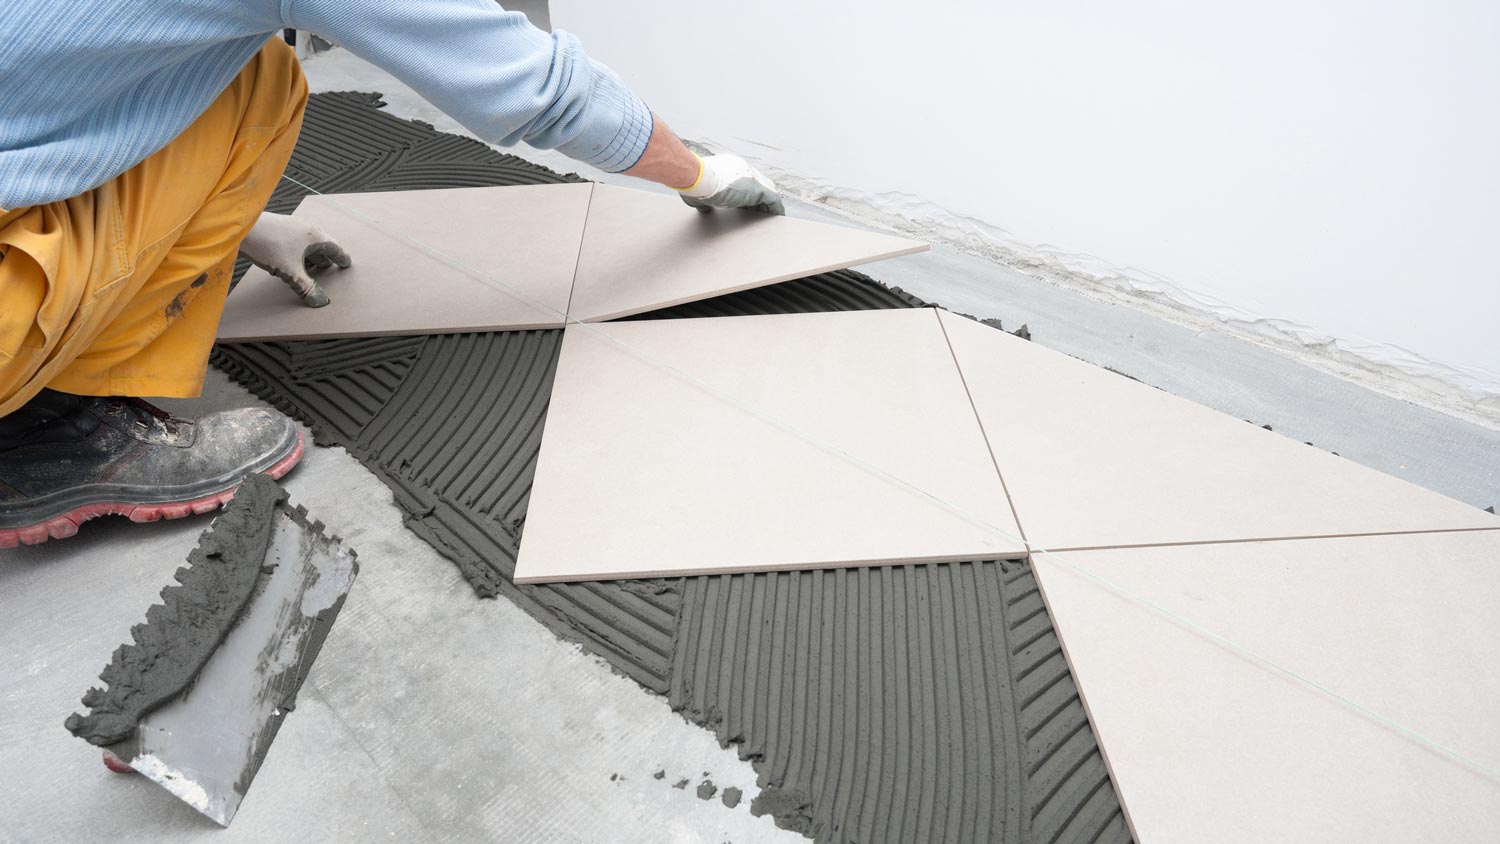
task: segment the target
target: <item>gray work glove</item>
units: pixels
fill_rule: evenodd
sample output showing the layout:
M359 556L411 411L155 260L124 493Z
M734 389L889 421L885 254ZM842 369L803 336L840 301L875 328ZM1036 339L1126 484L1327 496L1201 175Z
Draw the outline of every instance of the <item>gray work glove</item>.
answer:
M255 265L286 283L306 306L321 307L329 304L329 298L309 273L335 265L344 269L352 265L350 257L335 241L314 224L291 216L264 212L240 244L239 250Z
M706 211L711 208L746 208L776 215L784 215L783 203L773 183L739 156L721 154L701 157L702 169L698 181L691 187L678 190L687 205Z

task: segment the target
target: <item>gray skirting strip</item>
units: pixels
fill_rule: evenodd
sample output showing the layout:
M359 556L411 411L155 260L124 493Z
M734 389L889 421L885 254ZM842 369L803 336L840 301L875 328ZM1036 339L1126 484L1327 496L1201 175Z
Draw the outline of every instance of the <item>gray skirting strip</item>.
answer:
M504 595L562 636L580 643L755 762L763 789L752 810L775 815L778 824L826 842L1124 842L1130 833L1027 563L1011 561L517 587L511 580L562 332L552 330L231 345L215 350L214 364L275 406L309 424L319 445L342 445L390 486L410 528L456 564L482 597ZM287 175L323 193L577 181L474 142L383 114L369 94L315 94ZM640 316L659 318L914 307L926 304L853 271L838 271ZM283 180L271 210L291 212L306 191Z

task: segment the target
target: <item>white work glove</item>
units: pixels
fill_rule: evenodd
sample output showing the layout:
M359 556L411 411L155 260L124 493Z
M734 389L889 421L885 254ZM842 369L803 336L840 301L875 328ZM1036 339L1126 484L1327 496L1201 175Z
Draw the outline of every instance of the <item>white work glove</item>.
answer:
M694 185L678 190L686 204L702 210L713 208L746 208L777 215L785 214L782 201L773 183L739 156L720 154L699 158L702 163L700 177Z
M316 225L292 216L263 212L238 248L253 264L286 283L306 306L323 307L329 303L329 298L310 275L310 271L336 265L343 269L353 264L348 254Z

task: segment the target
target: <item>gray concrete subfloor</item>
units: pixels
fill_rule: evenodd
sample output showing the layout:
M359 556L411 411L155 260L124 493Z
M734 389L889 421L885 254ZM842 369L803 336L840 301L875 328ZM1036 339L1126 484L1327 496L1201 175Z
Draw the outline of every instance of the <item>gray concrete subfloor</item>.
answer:
M0 678L0 841L187 840L359 841L386 839L465 841L759 842L805 840L749 813L755 773L710 735L671 713L665 703L553 635L507 601L479 601L451 564L403 527L388 490L342 449L314 449L285 482L292 496L360 552L362 569L348 603L234 825L225 833L147 781L106 773L96 750L66 733L61 723L191 549L209 518L136 526L114 518L90 522L75 539L0 554ZM1120 306L1103 304L960 253L939 249L869 267L871 275L956 310L1031 326L1038 342L1119 371L1479 506L1500 501L1500 434L1369 392L1238 340L1193 332ZM341 50L306 62L315 89L384 91L393 113L429 121L445 132L462 130L399 83ZM212 372L203 400L164 403L185 416L255 400ZM744 788L748 800L733 810L693 795L705 772L718 785ZM598 173L551 153L525 150L525 158L620 185L640 182ZM791 203L794 216L838 219L811 205Z

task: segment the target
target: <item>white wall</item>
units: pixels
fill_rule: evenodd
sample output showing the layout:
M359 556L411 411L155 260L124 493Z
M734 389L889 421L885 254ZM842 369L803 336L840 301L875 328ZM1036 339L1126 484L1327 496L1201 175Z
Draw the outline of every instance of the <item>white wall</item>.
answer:
M707 138L832 186L909 194L1005 229L1021 240L1148 271L1262 317L1291 320L1349 341L1394 345L1458 368L1500 390L1500 1L1389 2L1365 0L1263 0L1257 3L1079 0L1044 3L767 0L733 4L683 0L553 0L553 25L579 34L592 55L612 66L685 136Z

